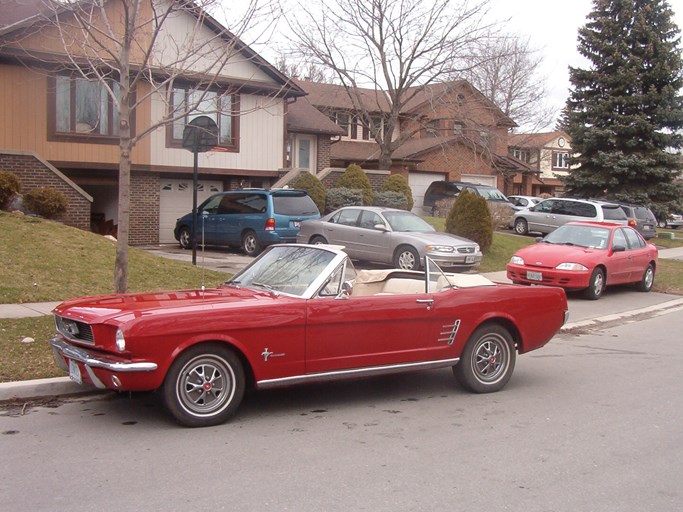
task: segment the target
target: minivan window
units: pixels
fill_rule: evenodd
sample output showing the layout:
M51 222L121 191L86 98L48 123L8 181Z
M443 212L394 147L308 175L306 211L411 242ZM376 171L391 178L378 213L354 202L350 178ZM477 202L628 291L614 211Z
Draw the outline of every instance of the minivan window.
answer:
M605 220L627 220L626 214L624 212L620 207L616 206L606 205L602 205L603 215Z
M318 213L318 210L313 200L306 193L298 194L289 194L273 194L273 206L274 214L295 216L304 215L312 215Z
M565 205L565 214L570 215L583 217L588 218L597 218L597 212L596 208L593 204L580 202L571 201L567 201L562 203L566 204Z
M217 213L227 215L244 214L265 212L267 204L266 196L261 194L238 193L234 194L228 194L222 197Z

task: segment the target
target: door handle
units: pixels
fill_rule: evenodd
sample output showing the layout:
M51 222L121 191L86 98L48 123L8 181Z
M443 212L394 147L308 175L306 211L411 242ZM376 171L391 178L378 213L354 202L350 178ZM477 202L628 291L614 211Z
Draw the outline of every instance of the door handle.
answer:
M418 299L415 301L419 304L425 304L427 305L427 309L430 310L433 304L434 300L432 299Z

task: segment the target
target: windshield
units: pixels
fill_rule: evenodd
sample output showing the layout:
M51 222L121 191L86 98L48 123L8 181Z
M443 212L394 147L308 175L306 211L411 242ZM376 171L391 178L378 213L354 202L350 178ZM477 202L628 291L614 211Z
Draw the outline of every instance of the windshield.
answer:
M226 282L227 285L260 289L300 296L304 294L317 278L319 278L325 269L336 255L332 252L313 247L275 246L256 260L249 266Z
M382 213L389 224L392 230L398 232L416 232L435 231L435 228L433 227L421 218L407 211L387 211Z
M498 189L485 187L479 187L477 189L480 195L485 199L489 201L498 201L509 202L505 195L501 193Z
M575 246L598 249L606 249L608 245L610 230L606 228L587 226L563 225L541 240L546 243Z

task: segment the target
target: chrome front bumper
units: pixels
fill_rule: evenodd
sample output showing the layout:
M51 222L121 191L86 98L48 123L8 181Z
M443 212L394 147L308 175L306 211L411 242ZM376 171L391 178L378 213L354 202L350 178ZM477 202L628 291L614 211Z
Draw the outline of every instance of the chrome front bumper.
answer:
M115 372L148 372L156 370L158 365L152 362L124 362L99 354L94 354L87 350L71 345L63 340L60 336L54 336L49 342L56 354L81 363L90 368L100 368Z

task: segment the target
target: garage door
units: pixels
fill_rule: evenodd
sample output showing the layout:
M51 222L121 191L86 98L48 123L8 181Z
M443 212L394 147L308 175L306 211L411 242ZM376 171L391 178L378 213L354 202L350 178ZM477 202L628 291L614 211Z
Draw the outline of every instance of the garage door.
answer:
M497 187L497 180L496 176L488 175L466 174L462 174L461 177L463 182L468 182L483 185L491 186L495 188Z
M410 172L408 181L412 191L414 201L413 212L419 215L423 213L422 210L423 201L425 193L429 185L434 181L440 181L446 179L446 174L442 173L416 172Z
M176 179L162 179L160 187L160 200L159 239L160 243L172 243L176 242L173 232L177 218L178 218L192 211L193 196L192 192L193 184L193 179L180 180ZM223 191L223 186L221 181L206 181L200 180L198 183L197 197L198 205L212 194Z

